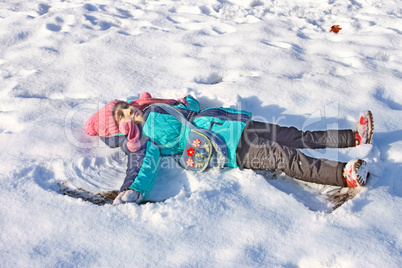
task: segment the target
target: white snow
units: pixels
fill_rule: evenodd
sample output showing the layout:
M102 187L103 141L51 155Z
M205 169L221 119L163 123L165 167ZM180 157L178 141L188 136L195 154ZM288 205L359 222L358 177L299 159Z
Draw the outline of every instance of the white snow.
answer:
M402 203L402 9L398 0L332 0L328 1L264 0L180 0L174 1L108 0L2 0L0 4L0 220L0 267L7 267L355 267L400 267L402 263L401 207ZM98 206L57 193L57 183L70 177L76 185L95 191L118 189L125 175L125 156L118 150L109 149L96 138L86 136L83 130L85 120L105 103L113 99L137 98L144 90L156 97L176 98L191 94L200 100L202 107L224 106L252 111L255 119L305 129L352 128L361 110L370 109L374 114L375 130L373 145L339 150L305 150L308 154L343 161L361 157L369 162L371 177L365 190L329 215L314 192L322 186L306 186L282 175L272 181L272 174L239 169L213 170L200 174L183 171L170 159L166 159L150 198L167 201L157 203ZM331 25L340 25L340 33L330 33Z

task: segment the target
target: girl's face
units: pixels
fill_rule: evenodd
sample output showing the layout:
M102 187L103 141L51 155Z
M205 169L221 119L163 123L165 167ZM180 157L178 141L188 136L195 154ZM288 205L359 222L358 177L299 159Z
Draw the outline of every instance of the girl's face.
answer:
M118 125L122 122L128 121L129 120L133 121L137 124L142 121L143 117L143 115L142 111L136 108L125 103L118 103L114 109L114 118L117 125Z

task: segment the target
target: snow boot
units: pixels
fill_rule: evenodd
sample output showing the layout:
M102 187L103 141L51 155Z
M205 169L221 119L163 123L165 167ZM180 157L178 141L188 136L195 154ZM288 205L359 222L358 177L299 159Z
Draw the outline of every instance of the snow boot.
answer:
M346 165L344 169L343 176L346 183L349 188L358 188L363 187L366 183L368 176L369 176L368 167L367 163L363 160L359 159L353 159L355 160L350 160Z
M367 144L371 144L371 140L373 135L373 131L374 127L373 118L371 111L367 110L360 113L359 120L360 121L355 124L354 133L355 131L355 145Z

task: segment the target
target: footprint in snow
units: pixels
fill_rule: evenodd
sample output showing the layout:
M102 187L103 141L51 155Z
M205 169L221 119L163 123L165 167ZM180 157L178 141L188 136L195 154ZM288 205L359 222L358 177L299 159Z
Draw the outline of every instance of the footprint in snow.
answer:
M46 27L47 29L54 32L58 32L61 31L62 27L58 25L54 24L47 24Z
M264 6L264 3L262 1L256 0L257 1L253 1L250 3L250 7L253 7Z
M214 27L211 29L220 35L228 33L231 33L236 32L236 28L232 26L225 24L221 24L219 25Z
M195 82L199 84L207 84L211 85L221 83L223 79L223 77L216 73L212 73L206 76L202 76L195 78Z
M87 11L94 12L92 11L97 11L99 10L95 5L89 4L85 4L84 7Z
M119 16L117 17L124 18L130 18L134 16L130 13L130 11L122 9L117 8L116 10L121 14L116 16Z
M37 13L40 15L43 15L49 12L49 10L51 7L50 5L44 4L39 4L37 9Z
M98 26L100 30L104 31L109 29L113 26L118 27L118 26L108 22L104 21L98 21L98 19L94 16L88 15L84 15L86 20L87 20L94 26Z

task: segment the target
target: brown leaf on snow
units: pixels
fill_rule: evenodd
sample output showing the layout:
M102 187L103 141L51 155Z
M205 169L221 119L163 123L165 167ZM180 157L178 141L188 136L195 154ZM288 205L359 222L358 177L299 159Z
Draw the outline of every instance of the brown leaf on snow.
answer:
M339 25L333 25L331 28L330 32L338 33L342 28L339 28Z

